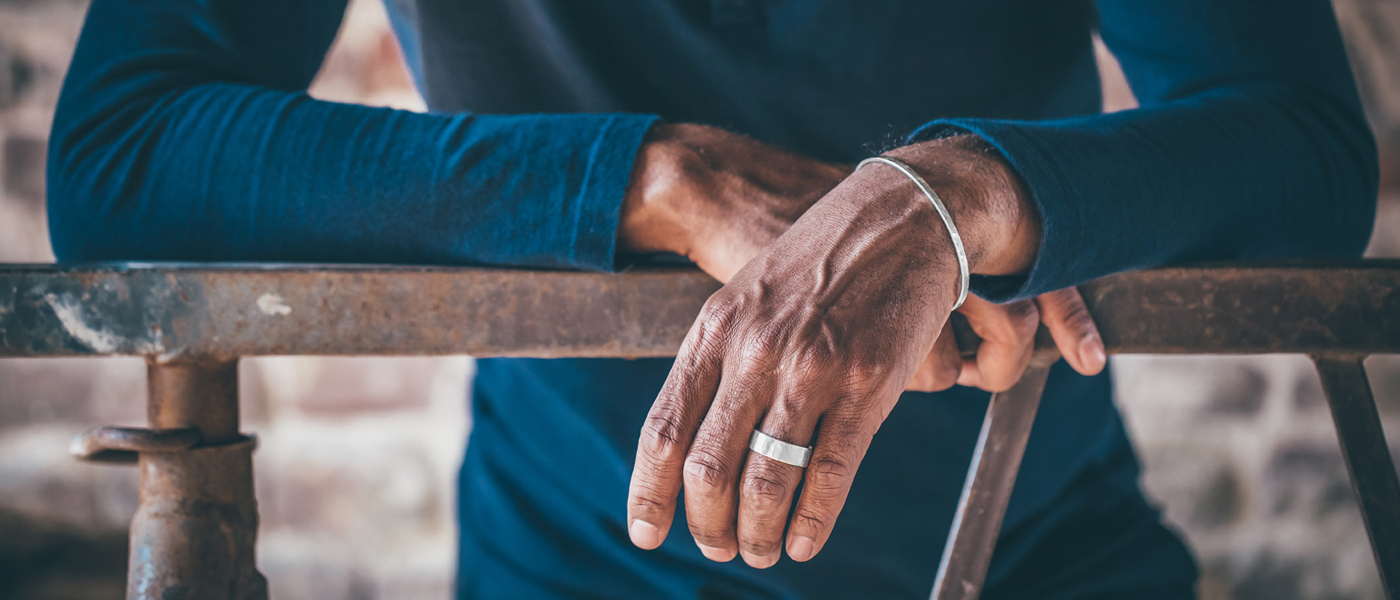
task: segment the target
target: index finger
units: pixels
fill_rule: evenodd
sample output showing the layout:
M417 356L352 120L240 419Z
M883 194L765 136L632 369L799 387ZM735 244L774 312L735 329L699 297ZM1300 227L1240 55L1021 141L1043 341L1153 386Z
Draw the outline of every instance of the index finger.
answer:
M629 538L637 547L649 550L661 546L674 518L677 497L682 487L682 473L687 453L700 423L714 398L720 377L722 355L714 326L702 315L689 332L669 375L642 428L627 501Z
M1074 286L1042 294L1035 299L1045 325L1051 334L1066 361L1078 372L1085 375L1097 375L1106 365L1106 356L1103 341L1079 291Z

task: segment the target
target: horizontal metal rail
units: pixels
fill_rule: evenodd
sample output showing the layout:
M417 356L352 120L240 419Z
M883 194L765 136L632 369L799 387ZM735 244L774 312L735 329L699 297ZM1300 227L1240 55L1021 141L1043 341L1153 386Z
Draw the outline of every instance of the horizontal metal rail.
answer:
M717 282L693 268L651 268L616 274L469 268L352 266L127 264L83 267L0 265L0 357L134 355L147 356L149 428L97 428L75 442L74 454L86 459L140 464L141 507L132 524L128 598L263 600L268 589L253 560L257 515L252 489L251 441L238 430L237 362L242 356L471 354L476 356L637 357L673 355ZM1223 264L1124 273L1079 287L1110 353L1203 354L1302 353L1312 355L1320 371L1387 596L1400 599L1400 487L1360 360L1369 354L1400 354L1400 261L1372 261ZM971 600L979 596L1054 348L1042 328L1036 364L1015 388L992 398L932 594L936 600ZM954 318L960 351L972 352L980 341Z
M261 355L405 355L468 354L478 356L584 357L673 356L703 303L720 285L697 269L640 269L620 274L465 268L326 266L272 266L147 265L143 266L0 266L0 356L143 355L157 357L223 359ZM1163 269L1119 274L1080 287L1111 353L1255 354L1260 353L1400 353L1400 261L1352 261L1322 264L1226 265Z

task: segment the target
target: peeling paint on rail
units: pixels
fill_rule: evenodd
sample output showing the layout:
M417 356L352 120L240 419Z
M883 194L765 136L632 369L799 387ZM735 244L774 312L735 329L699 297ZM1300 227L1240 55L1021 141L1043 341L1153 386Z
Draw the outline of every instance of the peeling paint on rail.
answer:
M287 305L281 296L271 293L265 293L257 299L256 304L259 310L266 315L279 316L284 316L289 315L292 311L291 307Z
M120 346L118 337L109 331L92 328L83 319L81 313L82 309L80 301L66 294L61 297L51 293L44 295L44 299L54 312L69 335L96 353L103 354L108 354L116 352Z

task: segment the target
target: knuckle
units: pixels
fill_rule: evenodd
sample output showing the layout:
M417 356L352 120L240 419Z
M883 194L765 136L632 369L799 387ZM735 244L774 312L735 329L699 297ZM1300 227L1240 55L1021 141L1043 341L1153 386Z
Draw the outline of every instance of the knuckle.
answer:
M845 388L850 394L859 397L863 397L878 388L890 374L890 368L883 361L869 358L853 357L848 362L844 373Z
M1001 309L1006 320L1001 324L1005 328L1004 334L1014 338L1020 338L1029 333L1033 333L1039 325L1040 319L1039 311L1034 302L1026 300L1001 305Z
M708 546L719 547L725 545L733 536L730 530L720 527L716 527L706 524L697 523L695 519L687 519L692 537Z
M840 410L834 411L824 416L821 422L818 437L824 444L824 449L817 451L812 460L833 459L840 459L840 452L856 444L866 426L868 411L869 398L851 398L844 402Z
M700 362L713 355L722 347L722 343L729 326L726 322L702 318L703 319L697 324L693 331L685 340L680 354L686 357L685 363L689 366L694 367Z
M847 480L851 474L851 468L847 461L833 455L827 455L815 460L813 472L821 478L839 482Z
M846 372L844 378L845 386L847 390L858 393L862 391L872 389L879 375L878 371L865 365L853 362L847 366Z
M764 373L772 369L773 363L772 357L776 355L776 352L771 352L757 347L753 344L745 344L741 350L739 357L735 361L732 368L738 373L743 374L756 375ZM726 375L730 373L726 367Z
M1062 313L1057 318L1061 329L1078 338L1086 338L1097 334L1097 327L1087 310L1081 308ZM1047 318L1047 325L1053 324Z
M1018 303L1018 311L1012 315L1013 321L1013 327L1022 335L1029 334L1033 334L1039 326L1041 318L1039 311L1035 304L1028 301L1022 303Z
M812 402L811 394L805 393L810 386L806 385L792 385L777 396L769 410L765 419L769 426L784 428L790 426L794 420L804 413Z
M745 336L742 344L739 349L738 366L741 370L746 370L750 372L761 372L769 370L774 366L775 359L781 356L781 351L785 344L785 336L783 330L775 324L768 323L754 328Z
M1049 297L1039 301L1047 319L1053 318L1073 327L1082 328L1094 324L1081 296L1075 288L1067 288L1046 294Z
M801 343L792 352L796 368L820 372L841 361L841 356L839 350L840 344L836 341L834 332L822 323L812 335L806 335Z
M741 490L744 498L757 504L765 506L782 502L787 497L788 489L786 484L782 482L780 478L768 473L749 473L745 478Z
M660 499L661 495L654 489L648 486L635 491L632 495L631 506L638 511L647 512L665 512L668 507L668 503Z
M1096 326L1091 316L1086 308L1081 304L1070 309L1066 314L1064 318L1066 324L1073 329L1086 333L1096 330Z
M665 463L671 463L683 456L686 449L684 430L679 422L672 415L650 415L646 420L642 429L642 437L640 443L645 452L656 460Z
M743 538L739 541L742 549L752 554L760 556L771 556L781 551L781 541L774 539Z
M741 310L741 304L737 297L716 292L703 306L697 318L697 332L700 338L706 340L712 340L720 337L734 325Z
M820 457L814 458L810 465L805 490L818 498L830 498L839 493L850 481L854 471L851 465L842 458L832 455L827 455Z
M804 507L797 512L793 518L794 525L800 525L810 530L823 531L829 527L833 520L825 511L808 507Z
M726 488L732 480L731 471L723 462L707 452L691 452L686 460L684 470L684 477L687 488L694 492L706 495L719 492Z
M724 289L710 296L702 307L700 315L703 320L721 322L730 320L738 313L742 302L742 297L738 295L727 293Z
M775 322L771 321L755 328L750 336L750 343L754 350L765 354L774 352L784 346L787 337L785 328Z

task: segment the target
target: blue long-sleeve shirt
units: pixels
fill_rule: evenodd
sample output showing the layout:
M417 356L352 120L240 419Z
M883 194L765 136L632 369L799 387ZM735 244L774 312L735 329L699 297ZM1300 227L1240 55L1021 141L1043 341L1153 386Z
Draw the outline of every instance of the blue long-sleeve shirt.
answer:
M994 299L1029 296L1122 270L1179 261L1260 256L1357 255L1367 242L1374 206L1377 159L1326 0L883 0L389 0L390 16L431 114L321 102L305 95L342 18L345 0L93 0L54 120L49 157L49 218L55 252L61 261L135 259L477 263L609 270L624 262L615 244L618 212L638 145L657 117L723 126L822 159L852 162L888 146L951 130L976 132L998 148L1025 182L1043 219L1043 240L1032 270L1024 277L980 278L974 291ZM640 559L620 527L637 431L670 361L522 361L482 360L476 384L476 429L463 477L463 544L567 590L604 572L588 591L665 589L654 560L701 575L720 569L752 584L838 592L845 579L904 593L926 594L951 512L986 395L967 390L905 398L870 450L918 447L932 465L864 466L832 542L806 572L787 562L759 577L733 565L708 565L676 534L656 553ZM1063 375L1051 382L1007 520L1007 528L1034 515L1109 447L1125 443L1105 379ZM1141 109L1102 116L1090 34L1095 27L1121 62ZM537 564L521 557L552 556L573 544L588 551ZM891 485L906 490L906 505L888 506ZM820 567L820 560L843 565L840 579Z

